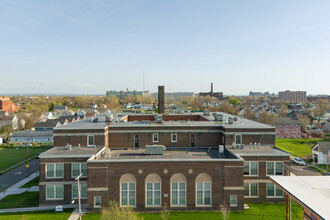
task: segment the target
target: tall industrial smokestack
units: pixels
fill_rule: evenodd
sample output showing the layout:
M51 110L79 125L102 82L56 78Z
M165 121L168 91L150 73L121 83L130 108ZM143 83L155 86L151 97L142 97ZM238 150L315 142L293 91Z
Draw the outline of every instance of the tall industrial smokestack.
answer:
M158 86L158 114L159 112L161 114L165 112L165 105L164 107L165 101L164 86Z
M211 96L213 96L213 83L211 83Z

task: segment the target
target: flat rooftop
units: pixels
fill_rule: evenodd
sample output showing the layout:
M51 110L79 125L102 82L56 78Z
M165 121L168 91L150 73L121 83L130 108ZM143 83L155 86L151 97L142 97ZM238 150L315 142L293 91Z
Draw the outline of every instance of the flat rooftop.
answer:
M144 148L138 149L110 150L110 156L104 154L99 158L95 161L104 162L102 161L113 162L153 162L170 161L174 162L185 161L205 161L228 160L242 160L241 158L229 151L224 151L224 153L219 154L218 149L212 148L214 149L202 148L191 149L183 148L179 148L164 150L163 155L149 155L145 154L145 150Z
M292 198L301 203L310 209L324 219L330 219L330 211L329 207L330 201L330 176L270 176L270 180L278 186L289 194Z
M39 158L43 159L44 158L88 158L98 153L104 147L80 147L80 149L76 146L72 146L71 149L69 149L65 146L61 147L54 147L41 154L40 154Z
M156 122L153 118L155 114L124 113L113 113L113 118L109 125L111 127L160 127L184 127L188 126L197 127L204 126L208 127L212 126L217 127L222 127L226 129L274 129L274 127L269 125L264 124L254 121L243 118L225 113L218 113L223 115L223 122L218 121L217 122L211 112L209 116L207 116L200 112L195 113L177 114L165 114L165 116L186 116L185 118L196 116L200 116L197 118L203 118L203 121L185 120L172 120L168 121ZM61 126L53 129L54 131L58 130L85 129L103 129L107 127L107 123L105 121L106 115L107 114L103 113L101 114ZM149 118L149 120L135 121L127 121L128 116L137 116ZM228 118L237 118L232 124L229 124ZM91 118L97 119L97 122L92 122Z
M244 149L239 148L239 149L233 148L232 146L228 146L229 149L240 156L289 156L291 155L287 152L285 152L273 146L261 146L259 147L254 145L252 146L244 146Z

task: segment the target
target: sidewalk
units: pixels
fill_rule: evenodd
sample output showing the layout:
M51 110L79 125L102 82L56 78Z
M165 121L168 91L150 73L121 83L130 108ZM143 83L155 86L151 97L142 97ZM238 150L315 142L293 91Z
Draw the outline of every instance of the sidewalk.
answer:
M13 194L20 194L27 191L38 191L39 189L37 185L37 187L25 188L19 188L36 177L39 176L39 171L38 171L32 174L28 177L24 179L12 186L7 189L3 192L0 193L0 200L4 198L5 196Z
M75 220L79 219L79 208L77 208L79 207L75 208L68 220ZM81 210L82 214L87 213L87 210L85 205L82 205Z
M33 207L21 208L5 209L0 209L0 213L4 213L21 212L26 212L37 211L54 210L56 206L43 206L39 207ZM76 208L77 206L76 204L72 205L71 204L69 205L63 205L63 208ZM79 218L79 215L78 216Z

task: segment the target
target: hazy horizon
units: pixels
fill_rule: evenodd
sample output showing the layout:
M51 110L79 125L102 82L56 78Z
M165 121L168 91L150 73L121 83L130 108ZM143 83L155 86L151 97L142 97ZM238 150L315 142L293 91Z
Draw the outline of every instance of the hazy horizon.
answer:
M272 1L255 0L221 1L211 0L206 2L193 0L167 1L144 0L138 1L95 1L22 1L0 1L0 71L2 82L0 89L0 94L39 94L44 93L67 94L104 94L109 90L142 90L145 83L145 89L156 93L158 85L165 85L165 92L177 92L181 91L202 92L210 92L210 83L214 82L214 92L222 92L226 95L248 95L249 91L277 93L284 90L307 91L307 95L330 94L330 5L329 1L284 0Z

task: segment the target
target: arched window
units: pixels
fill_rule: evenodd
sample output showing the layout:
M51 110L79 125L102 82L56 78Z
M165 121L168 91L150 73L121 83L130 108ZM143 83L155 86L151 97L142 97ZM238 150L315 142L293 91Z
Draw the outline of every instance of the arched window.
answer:
M177 173L172 176L170 180L171 184L171 206L185 206L186 204L186 185L187 181L185 176L183 174L179 173Z
M146 177L145 181L146 191L146 206L152 207L153 206L160 206L161 204L161 179L159 175L155 174L150 174Z
M136 206L136 180L134 176L130 174L124 174L120 179L120 206Z
M211 204L211 196L212 192L211 188L212 184L212 180L210 176L208 174L202 173L203 174L199 174L196 178L195 185L196 183L196 205L199 206L210 206Z

